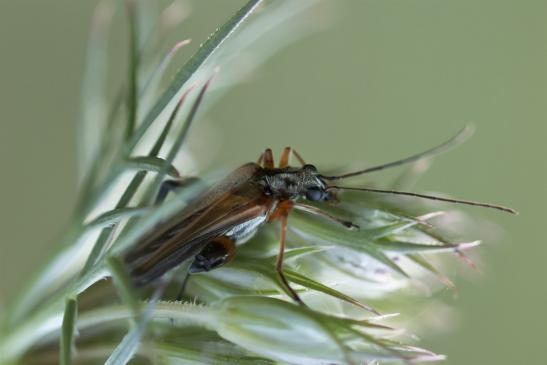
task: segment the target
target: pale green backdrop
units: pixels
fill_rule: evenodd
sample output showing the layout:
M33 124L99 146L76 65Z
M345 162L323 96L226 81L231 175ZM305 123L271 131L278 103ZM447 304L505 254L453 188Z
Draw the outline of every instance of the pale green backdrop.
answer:
M422 150L448 137L469 121L479 127L476 136L461 149L439 158L417 189L449 192L456 196L503 203L521 210L518 218L476 209L472 213L499 223L506 232L500 244L483 247L483 274L472 281L459 279L460 299L448 301L459 310L459 325L449 333L424 338L423 345L450 355L447 365L546 364L544 345L547 334L547 294L546 277L547 245L540 227L547 224L545 210L547 177L545 160L547 129L547 2L531 0L368 0L330 1L336 10L334 25L280 52L245 84L232 91L202 119L209 121L196 128L212 127L219 138L214 140L215 165L231 167L254 158L266 145L277 149L291 144L315 164L332 166L380 163ZM78 116L79 86L88 27L95 1L53 0L1 0L0 5L0 231L0 302L10 299L38 264L47 258L69 215L76 196L75 122ZM195 13L178 32L178 38L191 36L197 43L242 4L241 0L193 1ZM114 41L123 48L122 33Z

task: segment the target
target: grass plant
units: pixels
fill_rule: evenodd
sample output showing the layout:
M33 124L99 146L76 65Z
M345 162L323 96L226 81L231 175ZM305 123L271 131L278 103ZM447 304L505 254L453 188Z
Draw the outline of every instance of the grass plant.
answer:
M447 260L438 255L462 254L479 243L474 241L454 243L446 231L465 230L447 211L415 199L411 205L401 198L346 192L332 212L352 220L360 226L359 231L350 231L296 211L289 218L289 248L286 253L286 275L310 307L302 307L288 300L275 272L275 256L278 243L277 226L264 228L254 239L239 248L236 261L210 273L191 276L183 302L170 300L170 288L161 284L145 293L136 292L118 256L141 236L186 205L203 187L191 186L159 206L151 204L164 178L184 175L184 166L177 168L175 158L191 135L191 127L210 106L250 71L237 68L240 55L253 51L254 68L279 49L320 26L309 21L303 26L301 17L320 3L316 0L284 1L250 0L212 34L166 83L166 74L190 40L180 40L158 60L160 37L152 32L169 27L160 18L150 20L159 24L148 34L142 33L142 1L130 0L123 2L103 0L98 7L90 37L87 67L84 74L79 140L81 177L80 198L59 248L3 316L0 340L0 363L122 364L129 363L198 364L344 364L413 363L439 360L444 357L416 346L409 332L395 329L405 324L406 317L426 302L432 313L439 303L434 296L425 297L416 282L423 282L434 292L454 284L440 272ZM115 99L107 100L107 87L109 22L117 11L127 14L129 26L127 77ZM399 187L415 180L416 171L422 171L422 160L394 183ZM219 173L204 173L205 181L217 181ZM165 278L175 280L176 270Z

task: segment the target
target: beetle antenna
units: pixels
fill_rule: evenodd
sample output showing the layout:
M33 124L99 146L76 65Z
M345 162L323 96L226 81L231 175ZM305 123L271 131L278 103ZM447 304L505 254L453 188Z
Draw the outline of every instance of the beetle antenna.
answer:
M445 142L435 147L425 151L397 161L375 166L362 170L341 175L335 176L328 176L320 175L321 178L328 180L336 180L343 179L360 175L403 165L411 163L430 157L446 152L452 148L461 144L471 137L474 132L474 127L471 125L467 125L454 136Z
M518 214L517 210L499 205L474 201L458 199L454 199L416 193L403 191L393 190L386 190L367 188L339 187L340 186L331 186L327 189L368 192L384 194L400 195L432 200L440 201L459 204L489 208L498 210L506 212L513 214Z

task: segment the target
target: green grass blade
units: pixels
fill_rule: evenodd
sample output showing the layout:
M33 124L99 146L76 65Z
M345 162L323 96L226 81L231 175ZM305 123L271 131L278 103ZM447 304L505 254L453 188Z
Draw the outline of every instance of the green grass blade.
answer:
M136 242L144 234L155 227L160 222L170 218L174 214L180 211L183 207L187 205L188 201L197 194L202 191L203 187L198 184L194 184L176 193L174 197L152 210L139 220L139 224L132 226L126 233L125 231L110 249L114 255L115 254L119 253Z
M413 221L403 221L372 230L368 231L369 234L373 240L377 240L383 238L387 236L392 235L404 230L412 227L420 223L419 222Z
M117 148L119 148L117 144L119 139L115 130L116 123L122 108L124 96L124 90L119 90L110 108L107 119L105 129L100 140L96 156L92 160L83 180L79 194L78 202L76 206L77 217L81 217L86 207L90 205L91 195L99 177L104 170L110 165L107 162L109 156L114 155Z
M446 252L448 251L453 252L459 246L455 245L438 245L420 244L411 242L397 241L387 241L378 241L377 245L385 251L391 252L395 252L401 254L419 253L436 252Z
M312 246L307 246L305 247L301 247L289 249L285 250L284 257L285 261L292 259L299 258L303 256L318 253L330 249L330 247Z
M285 268L283 271L285 275L288 280L294 283L305 287L328 295L334 297L352 304L364 309L368 311L380 315L376 310L369 306L360 302L357 300L347 295L329 287L318 282L297 272L290 269Z
M173 46L156 67L152 70L150 75L144 83L140 91L140 96L139 109L141 112L148 109L153 102L153 99L157 94L166 71L171 62L180 49L189 44L190 40L187 39L179 42Z
M97 149L103 136L101 132L106 121L107 113L106 89L107 83L107 65L108 41L111 23L115 8L114 0L102 0L97 7L93 19L87 49L87 54L82 83L80 121L78 128L78 135L79 175L81 180L88 175L90 166L98 153Z
M113 279L113 281L118 291L123 303L127 304L131 309L135 317L139 317L141 313L140 308L140 304L130 277L124 265L120 259L114 256L112 256L107 258L106 262Z
M153 156L140 156L128 159L126 164L129 169L142 170L153 172L159 172L164 170L164 166L167 165L165 173L169 176L175 178L179 178L180 174L174 165L159 157Z
M112 226L119 222L120 220L142 215L148 212L150 210L146 208L118 208L104 213L99 216L90 222L86 224L85 229L91 229Z
M168 171L169 168L172 164L177 154L180 150L184 143L193 121L196 115L200 105L213 77L211 77L201 89L191 108L191 109L185 119L183 126L175 138L174 142L170 148L167 156L163 162L163 165L152 183L148 192L145 196L144 201L150 201L154 193L156 192Z
M380 241L376 244L386 251L399 253L399 254L422 253L453 253L457 251L467 249L479 245L481 241L476 241L467 243L457 244L442 244L436 245L424 244L420 244L411 242L397 241Z
M456 290L455 284L447 277L438 270L435 266L425 259L422 255L418 254L410 254L406 256L419 266L426 270L430 272L438 278L438 280L451 289Z
M105 365L124 365L128 363L132 358L139 347L142 336L147 326L142 325L135 327L126 334L120 343L112 353L105 363Z
M277 362L263 358L249 355L241 349L233 345L226 341L220 340L213 343L205 343L202 345L198 342L194 341L189 343L183 343L177 342L176 344L166 343L156 343L155 346L159 355L163 358L172 359L176 363L193 364L191 365L204 364L241 365L275 365Z
M93 266L98 262L102 255L110 240L113 238L115 226L109 226L102 230L92 249L90 254L87 258L86 262L82 271L82 276L89 272ZM133 178L114 209L120 209L126 207L136 192L146 175L146 171L139 171Z
M148 322L153 316L155 308L168 282L168 280L158 286L143 311L141 316L138 317L136 325L134 325L112 353L105 363L105 365L125 365L130 361L140 346L141 340L147 328ZM123 299L127 299L133 302L133 312L138 312L140 310L133 294L129 292L125 292L126 297ZM113 267L117 270L118 263L113 259ZM116 272L123 277L125 276L122 272ZM118 283L124 286L128 283ZM129 278L123 278L124 281ZM127 290L128 286L123 289Z
M138 82L139 60L139 43L138 18L137 13L138 9L136 0L126 0L126 4L128 16L129 28L129 45L128 80L127 103L127 121L125 137L128 141L130 139L137 123L138 99Z
M75 327L77 316L77 302L75 298L69 298L66 300L65 309L62 325L62 329L60 339L60 365L70 365L72 362L72 357L74 342Z
M173 81L163 94L144 118L143 122L135 132L126 148L126 153L128 156L151 125L164 110L170 102L174 99L181 89L199 68L242 23L263 0L251 0L239 10L239 11L214 33L208 39L182 68L176 74Z
M94 264L99 260L100 256L104 251L105 247L113 235L114 227L106 227L101 233L94 245L91 252L86 261L82 274L84 274L89 271ZM176 118L180 109L182 106L192 88L188 88L182 96L179 102L175 107L171 114L169 119L160 135L151 149L148 156L153 158L159 153ZM147 171L139 171L133 178L116 205L115 209L122 209L129 203L146 177ZM172 160L169 165L163 164L159 173L164 175L172 164Z
M381 247L367 237L366 232L358 231L353 231L342 229L338 229L320 223L314 218L296 211L290 217L289 227L303 237L319 244L336 245L342 246L366 254L406 277L409 275L384 253Z

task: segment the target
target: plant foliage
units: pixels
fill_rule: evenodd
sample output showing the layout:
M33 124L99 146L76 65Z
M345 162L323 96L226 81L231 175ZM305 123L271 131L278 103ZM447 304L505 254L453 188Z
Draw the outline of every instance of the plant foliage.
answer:
M74 217L56 255L46 264L17 300L3 320L0 341L0 363L89 363L124 364L130 361L137 363L232 364L346 364L436 361L443 357L406 343L404 336L386 323L397 323L392 316L378 314L394 312L391 303L402 303L404 298L412 297L414 303L424 300L416 290L410 290L414 282L435 276L448 285L453 286L428 259L430 253L460 253L477 243L453 243L443 234L445 212L430 213L428 207L413 204L415 211L405 211L397 201L360 194L345 193L339 206L331 208L333 213L354 221L361 229L351 231L297 211L289 217L289 248L286 253L286 276L310 306L305 308L289 301L275 272L275 254L278 242L275 229L266 228L238 251L238 259L221 269L191 277L186 300L182 302L168 301L170 288L165 281L149 293L136 293L118 255L160 222L184 207L204 187L192 185L158 207L152 203L165 176L180 177L185 171L174 166L175 158L190 135L192 122L247 72L238 68L238 57L245 52L254 52L255 67L282 46L317 27L313 22L301 23L307 11L321 4L315 0L289 1L285 2L250 0L213 33L177 71L166 86L163 77L189 40L178 41L160 60L145 58L159 46L144 41L142 13L149 4L134 0L123 2L103 0L97 10L88 48L88 65L84 75L80 137L81 194ZM127 80L111 103L107 99L107 47L112 16L125 9L130 22ZM205 180L215 181L220 177L210 172ZM158 38L148 33L148 40Z

